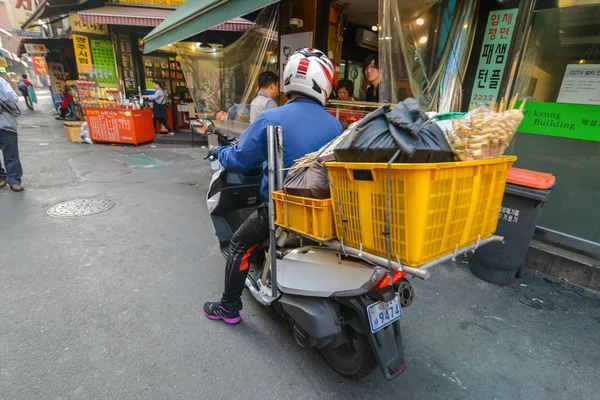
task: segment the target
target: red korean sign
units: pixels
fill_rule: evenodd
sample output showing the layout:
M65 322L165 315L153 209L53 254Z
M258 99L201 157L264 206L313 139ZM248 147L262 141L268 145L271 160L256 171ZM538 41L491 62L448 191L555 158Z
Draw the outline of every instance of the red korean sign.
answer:
M33 65L33 68L36 75L46 75L48 74L48 70L46 61L44 57L36 56L32 57L31 57Z

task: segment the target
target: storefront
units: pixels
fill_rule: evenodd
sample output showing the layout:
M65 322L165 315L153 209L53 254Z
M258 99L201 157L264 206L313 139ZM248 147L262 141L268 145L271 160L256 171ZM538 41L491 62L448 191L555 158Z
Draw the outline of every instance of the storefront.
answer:
M520 93L520 97L529 99L526 109L526 117L511 145L510 151L519 157L517 165L521 167L553 173L558 180L550 202L546 205L536 234L546 239L596 256L600 256L600 209L597 202L600 197L600 181L594 175L600 167L600 40L600 1L563 0L559 1L537 0L534 4L524 32L516 66L516 72L512 77L511 94Z

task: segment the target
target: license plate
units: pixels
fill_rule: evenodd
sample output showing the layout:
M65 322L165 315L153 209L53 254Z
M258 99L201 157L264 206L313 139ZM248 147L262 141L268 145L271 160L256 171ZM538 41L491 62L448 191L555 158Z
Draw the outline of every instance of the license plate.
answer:
M402 313L399 296L396 292L395 298L387 302L380 301L376 303L372 304L367 307L367 312L369 319L371 331L374 333L382 329L400 319Z

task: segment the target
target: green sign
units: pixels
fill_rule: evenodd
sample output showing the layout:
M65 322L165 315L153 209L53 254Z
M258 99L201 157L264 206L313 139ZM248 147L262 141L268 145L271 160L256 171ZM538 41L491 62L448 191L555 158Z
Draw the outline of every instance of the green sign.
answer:
M517 131L525 133L544 135L567 138L600 142L600 105L589 105L547 102L527 102L523 111L525 116Z
M118 84L115 59L111 40L98 40L92 39L90 41L93 60L93 70L90 70L90 75L96 79L99 86L108 85L114 85Z
M471 96L471 103L488 103L491 101L498 101L498 93L509 51L514 28L516 24L518 9L508 9L504 10L493 11L489 13L483 41L477 70Z

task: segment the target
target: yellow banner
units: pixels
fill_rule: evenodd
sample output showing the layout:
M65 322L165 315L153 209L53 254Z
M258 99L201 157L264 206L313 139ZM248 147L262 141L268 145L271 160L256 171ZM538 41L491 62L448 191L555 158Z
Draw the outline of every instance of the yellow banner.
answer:
M8 66L6 58L2 57L0 57L0 67L4 67L7 68Z
M185 4L185 0L119 0L118 3L135 4L141 4L157 6L171 6L176 7L181 6L184 2Z
M90 47L88 37L80 35L72 34L73 39L75 55L78 73L83 74L88 74L93 67L92 63L92 59Z
M108 29L108 25L104 24L90 23L81 21L80 15L73 13L69 13L70 24L73 32L88 33L98 35L109 35Z

